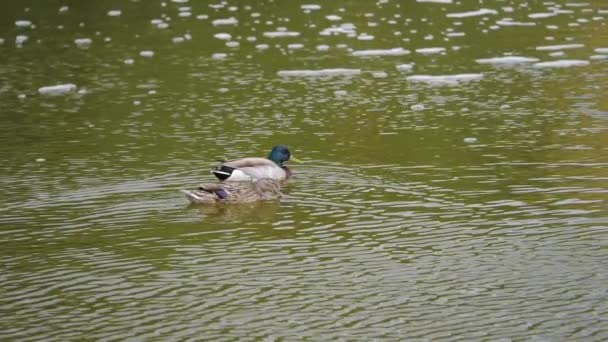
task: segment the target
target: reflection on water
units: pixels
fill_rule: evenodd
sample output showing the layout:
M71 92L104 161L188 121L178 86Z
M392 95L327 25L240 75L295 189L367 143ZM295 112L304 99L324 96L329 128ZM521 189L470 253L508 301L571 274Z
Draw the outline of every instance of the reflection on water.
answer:
M13 340L285 339L492 340L608 340L605 324L608 276L606 269L608 166L606 137L608 105L606 101L608 45L605 33L608 8L603 2L440 1L324 3L199 3L176 0L156 3L120 1L109 4L9 1L0 7L0 155L5 162L0 166L0 309L0 339ZM209 172L219 159L261 155L280 142L307 161L297 166L281 200L238 205L190 206L179 190L213 179Z

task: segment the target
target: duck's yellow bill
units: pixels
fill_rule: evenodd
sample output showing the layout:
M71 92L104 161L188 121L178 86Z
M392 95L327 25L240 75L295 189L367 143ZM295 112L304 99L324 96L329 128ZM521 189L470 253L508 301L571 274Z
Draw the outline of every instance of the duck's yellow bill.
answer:
M303 163L303 161L297 158L292 155L289 160L297 163Z

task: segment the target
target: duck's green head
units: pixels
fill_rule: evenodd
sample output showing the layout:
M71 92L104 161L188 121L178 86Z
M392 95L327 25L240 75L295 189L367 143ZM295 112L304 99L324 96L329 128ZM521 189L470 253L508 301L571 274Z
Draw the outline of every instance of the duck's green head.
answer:
M289 150L286 146L282 145L278 145L273 148L270 153L268 157L268 159L273 161L275 163L280 166L282 166L284 162L291 160L295 162L299 162L301 161L292 156Z

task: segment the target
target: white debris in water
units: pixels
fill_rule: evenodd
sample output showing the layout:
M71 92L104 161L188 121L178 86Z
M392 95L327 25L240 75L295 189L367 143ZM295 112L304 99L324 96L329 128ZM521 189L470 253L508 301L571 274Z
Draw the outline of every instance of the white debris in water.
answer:
M245 39L249 42L253 42L257 41L257 38L254 36L250 36Z
M181 37L174 37L173 39L172 37L172 42L175 43L181 43L185 41L185 38Z
M141 101L137 100L134 100L133 103L133 105L137 106L141 104Z
M504 110L509 109L512 107L508 104L504 104L500 106L499 109Z
M40 163L47 161L46 160L45 158L38 158L34 160L37 162Z
M339 97L343 97L347 95L349 93L345 90L338 90L334 91L334 96Z
M227 33L217 33L213 36L216 38L222 40L230 40L232 38L231 34Z
M5 41L3 38L0 38L0 45L3 45Z
M108 11L107 15L113 17L121 16L122 13L121 10L111 10L109 11Z
M229 41L224 44L228 47L232 48L236 48L236 47L240 46L240 43L236 41Z
M157 94L157 91L152 89L153 90L149 90L148 93L149 95L153 95Z
M320 10L321 8L321 6L317 4L303 4L302 6L301 4L301 9L309 11L316 10Z
M71 92L75 91L77 87L75 84L59 84L61 85L48 86L42 87L38 89L39 94L43 95L54 96L62 95Z
M534 63L539 61L539 59L530 57L512 56L507 56L503 57L499 57L483 59L477 59L476 62L480 64L508 65L514 65L528 63Z
M608 59L608 55L604 54L602 55L593 55L589 57L592 60L604 60Z
M321 44L323 45L319 45L315 48L319 51L328 51L330 47L328 46L330 45Z
M448 4L452 4L452 0L415 0L419 3L431 3Z
M427 83L433 85L456 85L462 83L475 81L479 81L483 78L483 74L456 74L454 75L415 75L407 77L406 79L411 82Z
M68 11L69 9L69 7L67 6L63 6L59 8L59 12L62 13L64 13Z
M261 50L265 50L269 48L269 45L267 44L258 44L257 46L256 44L256 49Z
M22 100L26 99L27 95L25 94L19 94L18 97L18 99Z
M154 52L150 50L144 50L144 51L139 52L140 56L144 57L148 57L149 58L154 56Z
M549 56L554 57L561 57L565 55L566 54L562 51L555 51L557 52L553 52L549 54Z
M597 53L602 54L608 54L608 48L596 48L594 51Z
M396 66L396 69L399 71L404 72L408 72L412 70L413 70L414 65L413 63L409 63L407 64L401 64Z
M292 43L294 44L289 44L288 43L287 48L291 50L301 49L305 46L303 44L299 43Z
M393 48L391 49L379 49L363 50L353 51L351 55L359 57L378 56L400 56L409 54L410 52L409 50L401 48Z
M534 19L548 18L549 17L555 16L559 13L553 12L544 12L540 13L532 13L528 15L529 18Z
M422 104L415 104L410 106L410 109L414 111L421 111L425 109L425 106Z
M326 18L327 20L332 21L337 21L342 20L342 17L341 17L337 15L327 15Z
M285 31L273 31L271 32L265 32L262 34L266 37L270 38L289 37L296 37L300 35L300 33L299 32Z
M372 77L377 78L384 78L388 77L388 75L387 73L382 71L377 71L379 72L374 72L372 73Z
M434 47L430 48L420 48L415 50L417 53L425 55L435 54L442 53L446 51L446 49L442 47Z
M134 64L135 60L134 62L134 59L126 59L122 62L127 65L131 65Z
M375 39L374 38L374 36L366 33L363 33L358 36L357 35L357 40L366 41Z
M473 137L467 137L462 140L466 143L475 143L479 140L477 138Z
M590 64L590 62L589 61L581 60L559 60L555 61L545 62L536 63L532 66L539 68L562 68L580 66L585 66Z
M183 18L185 17L189 17L191 16L191 12L179 12L178 16Z
M581 48L585 46L584 44L564 44L562 45L556 45L540 46L536 47L537 52L538 51L553 51L569 49L574 49Z
M22 35L17 35L15 39L15 42L18 47L21 47L29 38L28 36Z
M350 37L352 37L356 36L356 28L354 24L348 23L344 23L337 27L333 27L327 28L321 31L319 35L326 36L344 34Z
M335 69L330 69L308 70L283 70L278 72L278 75L282 77L319 77L342 76L350 76L359 75L362 71L359 69L337 68Z
M466 35L464 32L449 32L445 35L448 37L462 37Z
M209 16L204 14L200 14L202 15L198 15L197 14L196 19L201 20L205 20L209 18Z
M32 22L28 20L18 20L14 22L17 27L24 28L30 27L32 26Z
M232 17L224 19L217 19L212 21L212 23L214 26L227 25L238 25L238 21L236 18Z
M226 59L228 55L225 53L214 53L213 55L212 53L212 58L218 60Z
M489 15L491 14L494 15L498 13L496 10L483 8L482 9L475 11L462 12L452 13L448 13L446 16L449 18L464 18L476 16Z
M497 25L504 26L536 26L536 23L532 22L523 22L508 20L500 20L496 22Z
M86 48L90 47L90 46L92 43L92 39L88 38L78 38L74 40L74 42L77 46L77 47L85 49Z

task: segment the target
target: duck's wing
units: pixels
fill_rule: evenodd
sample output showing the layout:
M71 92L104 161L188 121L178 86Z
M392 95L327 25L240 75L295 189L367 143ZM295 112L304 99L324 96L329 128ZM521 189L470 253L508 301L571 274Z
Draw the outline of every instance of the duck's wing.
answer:
M239 181L246 181L265 178L278 179L285 179L287 175L286 171L277 165L273 161L263 158L244 158L225 162L216 170L214 172L218 178Z
M239 169L243 168L260 167L264 166L277 167L277 165L273 161L263 158L252 157L248 158L243 158L224 162L222 165Z

